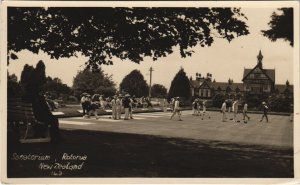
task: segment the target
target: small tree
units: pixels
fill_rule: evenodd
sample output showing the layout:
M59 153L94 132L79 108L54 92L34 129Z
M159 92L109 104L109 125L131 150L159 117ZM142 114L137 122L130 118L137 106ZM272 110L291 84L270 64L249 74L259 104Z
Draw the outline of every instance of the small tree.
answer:
M116 91L114 82L112 80L112 76L108 76L107 74L104 74L104 71L100 69L96 71L93 71L89 69L84 69L83 71L79 71L77 75L75 77L73 81L73 88L75 96L78 97L83 93L86 92L92 94L102 94L106 96L110 96L114 94L115 94ZM103 89L109 89L109 91L105 90Z
M144 77L139 70L134 70L125 76L120 85L120 88L121 92L126 92L137 97L148 96L149 91L149 87L144 79Z
M175 76L171 83L170 90L169 88L168 98L176 97L178 96L187 99L191 97L191 89L189 80L183 68L181 68L177 74Z
M166 87L160 84L154 84L151 89L151 95L154 97L160 98L164 98L167 97L167 91Z

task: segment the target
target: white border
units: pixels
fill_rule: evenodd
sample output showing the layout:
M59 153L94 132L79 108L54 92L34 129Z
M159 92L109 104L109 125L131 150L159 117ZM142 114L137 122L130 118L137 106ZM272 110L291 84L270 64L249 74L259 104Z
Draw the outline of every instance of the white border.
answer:
M7 7L11 6L26 7L94 7L213 7L230 7L234 6L251 8L290 7L294 7L294 68L294 104L295 108L294 131L294 170L295 178L12 178L8 179L6 176L7 167L6 160L7 154L6 152L2 152L1 161L1 180L5 183L40 183L44 184L59 183L90 183L135 184L151 184L155 183L166 184L178 184L182 183L187 184L192 184L199 183L203 184L218 183L231 184L235 183L242 184L273 184L277 183L284 184L299 184L299 177L300 169L298 164L300 164L299 151L300 132L300 127L299 123L300 119L299 112L299 105L300 101L299 96L300 93L299 88L300 71L299 64L299 2L297 1L246 1L209 1L178 1L174 2L170 1L157 1L153 2L145 1L137 1L139 2L127 1L104 1L100 2L90 1L67 1L65 2L59 1L3 1L1 8L1 47L1 77L0 81L1 85L1 93L0 91L1 105L1 133L2 149L1 151L6 151L6 122L7 118L6 111L7 107L6 103L7 97L7 60L6 56L7 50Z

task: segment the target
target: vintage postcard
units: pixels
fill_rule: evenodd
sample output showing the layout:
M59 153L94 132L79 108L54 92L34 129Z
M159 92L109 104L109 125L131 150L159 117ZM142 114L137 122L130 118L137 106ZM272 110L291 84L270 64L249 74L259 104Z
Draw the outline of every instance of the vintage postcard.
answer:
M1 101L1 106L2 182L7 183L181 183L258 183L263 184L286 183L299 184L299 144L299 60L299 5L297 1L239 2L198 2L192 1L142 2L86 2L4 1L1 6Z

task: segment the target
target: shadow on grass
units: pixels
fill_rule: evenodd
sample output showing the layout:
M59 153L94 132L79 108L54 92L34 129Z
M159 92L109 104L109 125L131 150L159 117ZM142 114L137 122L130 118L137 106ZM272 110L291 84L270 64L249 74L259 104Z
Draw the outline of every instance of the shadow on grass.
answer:
M75 130L61 130L64 140L61 144L8 144L8 178L12 177L16 178L21 177L200 177L204 178L209 177L240 177L238 178L246 177L283 178L293 177L293 150L289 148L276 148L265 146L253 146L219 142L214 142L173 138L164 138L153 136L89 131ZM61 169L57 170L49 169L40 169L41 164L55 165L57 163L71 166L75 164L81 164L84 162L80 170ZM13 156L28 155L29 154L42 156L47 154L52 158L46 161L36 160L16 160ZM87 160L61 160L64 153L76 155L87 156Z

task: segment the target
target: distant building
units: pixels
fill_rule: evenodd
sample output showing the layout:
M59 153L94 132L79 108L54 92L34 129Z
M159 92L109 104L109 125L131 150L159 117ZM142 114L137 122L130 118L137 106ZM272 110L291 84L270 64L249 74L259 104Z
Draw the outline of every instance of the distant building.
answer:
M274 93L275 87L275 69L263 69L262 61L263 57L263 56L260 50L258 57L257 55L257 65L252 69L244 69L244 73L242 81L243 81L244 88L243 88L245 93L256 94L269 94Z
M197 97L204 99L208 99L212 98L215 94L220 93L227 94L225 95L232 96L240 95L244 96L247 94L254 94L259 95L268 96L272 94L283 94L287 95L292 96L293 92L293 85L290 85L288 80L285 85L275 85L275 69L264 69L262 63L263 56L260 50L257 59L257 64L254 68L250 69L245 68L242 80L243 83L234 83L233 80L229 79L228 82L217 82L214 80L212 80L212 74L207 73L206 77L202 77L201 74L196 73L196 79L194 80L190 77L190 81L192 96Z

